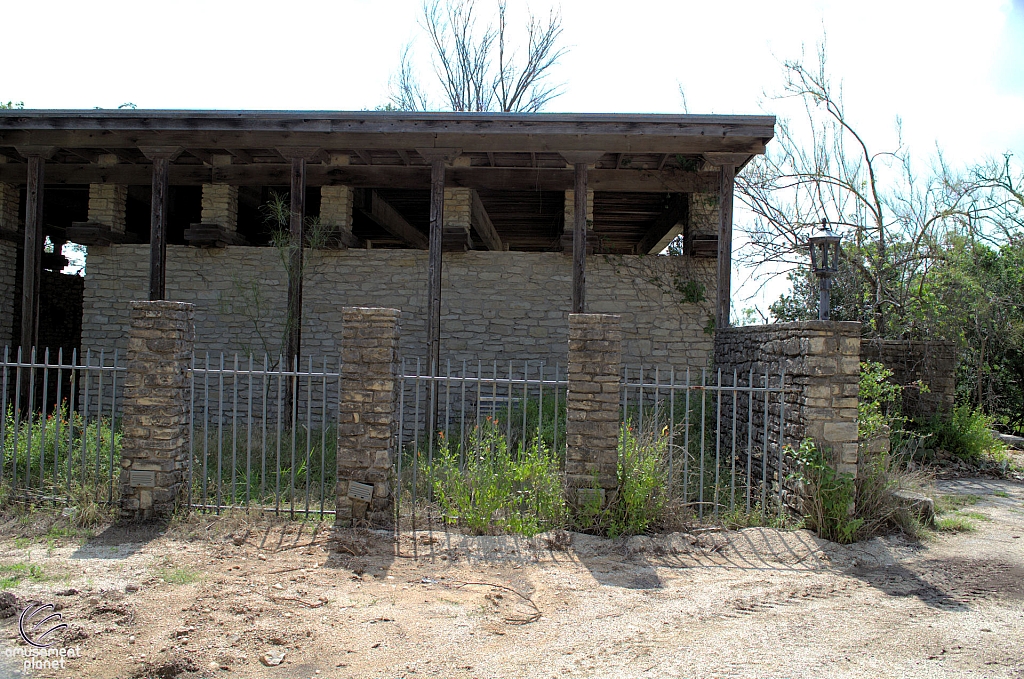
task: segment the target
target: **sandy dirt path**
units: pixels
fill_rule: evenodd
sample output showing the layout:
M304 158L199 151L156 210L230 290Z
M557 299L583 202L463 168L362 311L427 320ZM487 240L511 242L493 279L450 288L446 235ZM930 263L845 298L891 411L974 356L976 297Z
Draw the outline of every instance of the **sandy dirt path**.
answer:
M366 532L344 533L334 542L328 524L257 522L202 516L168 530L110 528L81 544L15 536L33 528L10 519L0 539L0 565L31 564L43 569L9 589L21 605L30 600L57 603L69 627L62 643L82 649L82 659L68 660L65 669L21 673L20 659L2 657L20 649L16 615L0 621L0 672L12 676L159 678L538 677L1003 677L1024 678L1024 485L1005 480L937 481L939 493L977 496L974 533L942 534L918 544L896 536L842 548L807 533L754 528L730 532L712 530L612 541L576 534L549 534L530 540L501 537L467 537L436 531L402 536L398 556L388 536Z

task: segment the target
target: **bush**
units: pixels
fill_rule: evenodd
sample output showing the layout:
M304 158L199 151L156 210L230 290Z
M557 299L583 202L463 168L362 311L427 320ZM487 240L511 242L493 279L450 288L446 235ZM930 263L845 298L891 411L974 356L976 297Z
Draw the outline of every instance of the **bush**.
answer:
M963 460L976 463L987 457L1000 458L1007 447L991 433L993 419L982 412L965 404L956 407L949 418L938 417L933 419L924 428L933 438L933 447L942 449Z

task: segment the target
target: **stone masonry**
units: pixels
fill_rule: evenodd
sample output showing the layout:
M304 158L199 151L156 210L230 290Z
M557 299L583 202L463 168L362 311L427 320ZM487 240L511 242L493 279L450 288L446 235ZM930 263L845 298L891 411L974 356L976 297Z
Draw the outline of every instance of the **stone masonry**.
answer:
M575 218L575 191L570 189L565 191L564 206L564 227L561 241L563 249L567 254L572 252L572 248ZM595 243L591 237L593 230L594 208L594 191L588 189L587 196L587 209L588 233L587 250L588 254L593 253L595 248Z
M350 240L352 229L354 196L352 187L340 185L334 186L322 186L321 191L320 220L322 225L331 227L332 231L339 233L341 244L343 245Z
M464 243L468 247L471 235L471 221L472 189L460 187L445 187L444 192L443 222L442 236L445 249L457 250L466 249L462 247Z
M540 362L566 367L571 289L571 259L559 253L473 251L445 254L442 276L441 360ZM288 280L276 248L232 246L216 249L169 245L167 251L167 295L196 305L197 351L276 355L280 351ZM587 258L587 312L619 314L622 319L623 361L632 366L637 364L700 368L709 365L714 338L704 330L709 322L706 305L678 302L670 287L651 284L653 276L670 283L678 277L699 279L712 292L715 286L714 259L596 255ZM399 308L402 314L401 354L413 361L426 354L427 253L422 251L347 249L309 252L303 299L302 355L335 359L341 351L342 305ZM130 299L144 299L148 291L148 245L89 246L83 319L83 348L125 351Z
M194 345L193 304L167 301L132 301L131 305L126 377L124 383L122 456L120 481L122 518L140 520L169 516L174 510L183 484L187 482L188 450L188 369Z
M617 469L620 408L621 352L622 338L621 317L609 314L569 314L569 346L566 441L566 482L571 502L581 503L580 489L600 492L602 506L614 502L618 484Z
M902 412L909 417L926 419L941 413L950 413L954 408L956 355L955 346L952 342L937 341L882 340L872 338L861 340L861 360L879 362L893 372L893 381L903 387ZM922 384L928 389L921 389Z
M785 397L784 443L795 448L807 437L829 450L838 471L857 475L858 449L857 415L860 351L860 324L855 322L811 321L779 324L722 328L715 335L715 365L731 375L734 370L745 378L754 370L755 380L767 372L777 386L780 373L785 372L786 385L792 389ZM769 451L774 446L776 451L768 456L769 478L784 479L795 469L792 459L785 455L780 475L778 468L777 443L779 439L779 404L773 396L769 409ZM754 399L754 453L760 452L763 442L764 406Z
M90 184L89 189L88 214L88 222L105 226L114 234L124 234L126 223L126 209L128 190L128 185L100 183L101 184ZM101 154L98 159L100 165L105 166L117 165L118 161L117 156L112 154Z
M349 526L355 521L365 521L372 525L381 526L389 524L393 499L389 483L394 453L397 447L398 355L400 329L400 312L396 309L343 307L341 400L339 406L336 506L336 526ZM372 497L369 502L359 498L358 488L351 487L352 482L372 486Z
M225 184L204 184L202 188L201 221L203 225L218 225L228 232L233 233L237 231L238 208L238 187Z

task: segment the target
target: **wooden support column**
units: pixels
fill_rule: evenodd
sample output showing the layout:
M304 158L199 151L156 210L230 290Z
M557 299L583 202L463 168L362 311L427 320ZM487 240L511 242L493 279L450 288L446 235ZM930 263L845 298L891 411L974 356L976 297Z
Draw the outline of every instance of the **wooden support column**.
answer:
M439 371L441 300L442 260L442 241L444 210L444 194L446 163L451 162L462 153L460 149L444 148L416 149L431 165L430 190L430 223L428 241L428 314L427 325L428 361L431 376L436 376Z
M150 301L164 300L166 296L166 246L169 209L169 169L171 161L181 153L181 147L140 147L140 151L152 161L152 177L149 296Z
M303 259L306 177L306 160L302 158L291 158L290 204L290 218L289 229L290 235L287 310L287 345L286 352L289 368L298 360L301 348L301 334L303 279Z
M299 361L301 350L303 259L306 186L307 161L318 155L320 150L312 147L286 147L276 149L280 154L290 161L290 203L288 272L285 354L289 370Z
M587 222L587 163L574 163L575 180L574 185L574 220L573 243L572 296L572 313L581 314L585 312L585 269Z
M39 294L42 253L44 244L43 223L43 209L45 166L45 160L52 155L54 149L50 147L22 147L17 149L28 161L25 226L23 258L20 343L27 361L31 348L35 346L38 338L38 324Z
M428 356L430 375L437 376L439 367L441 291L442 267L442 239L445 169L444 159L436 158L431 161L430 224L428 243L428 284L429 288L428 321Z
M736 169L749 159L749 154L720 153L707 153L703 156L708 163L719 166L719 200L718 267L715 328L725 328L730 325L731 285L731 259L732 245L734 184Z
M585 295L586 289L585 276L587 221L588 165L597 161L604 152L560 152L564 159L574 167L574 198L573 243L572 292L571 313L585 313Z

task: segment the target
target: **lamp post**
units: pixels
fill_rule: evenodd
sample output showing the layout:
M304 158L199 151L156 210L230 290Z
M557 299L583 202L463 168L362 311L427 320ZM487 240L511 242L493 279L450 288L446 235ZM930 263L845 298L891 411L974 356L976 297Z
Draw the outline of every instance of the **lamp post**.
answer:
M819 281L820 300L819 305L819 320L830 320L830 294L832 279L838 270L839 248L841 237L830 230L827 219L823 219L821 225L822 231L820 235L809 237L808 242L810 252L812 269Z

